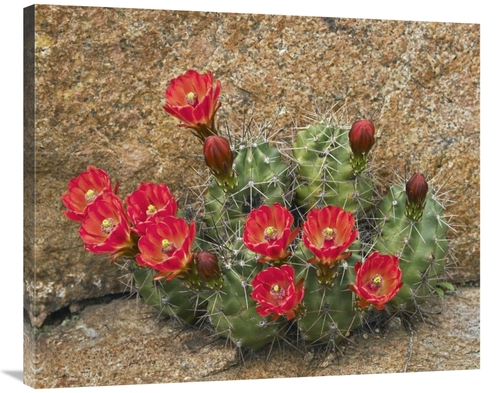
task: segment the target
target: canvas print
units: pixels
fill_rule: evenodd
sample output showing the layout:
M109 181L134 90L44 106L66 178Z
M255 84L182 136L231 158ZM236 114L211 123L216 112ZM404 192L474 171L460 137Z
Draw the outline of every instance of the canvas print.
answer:
M24 9L24 312L24 383L35 388L125 385L479 369L480 363L479 336L479 24L187 11L36 5Z

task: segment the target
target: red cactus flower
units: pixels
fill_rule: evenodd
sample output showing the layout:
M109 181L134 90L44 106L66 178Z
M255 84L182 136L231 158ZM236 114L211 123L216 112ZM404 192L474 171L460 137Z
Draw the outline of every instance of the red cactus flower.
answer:
M139 239L138 244L140 253L135 256L138 264L158 271L154 278L156 280L166 277L167 281L172 279L181 273L188 270L194 255L191 249L195 238L196 230L194 222L188 225L184 219L170 216L164 218L164 220L150 225L146 230L146 234Z
M370 120L362 119L354 122L349 132L349 139L351 148L355 156L359 156L360 157L367 154L373 146L375 142L375 128L373 124Z
M204 146L204 153L205 161L218 183L224 190L233 189L237 182L237 178L234 174L233 165L234 156L229 143L227 139L216 135L212 135L205 139Z
M244 227L243 242L248 249L263 256L258 262L275 261L279 261L287 258L291 253L286 251L288 247L298 235L299 227L292 231L291 227L294 219L291 213L284 207L278 203L274 203L273 206L263 205L256 209L252 210L248 216Z
M166 112L182 121L180 126L190 128L194 130L196 136L202 141L208 136L216 134L214 123L215 114L221 105L218 99L221 89L221 85L220 81L214 79L212 74L209 70L205 74L201 74L194 70L189 70L184 74L171 80L166 90L166 103L163 108Z
M126 210L134 225L134 231L141 236L145 235L147 226L151 224L162 220L168 216L176 216L177 212L177 202L166 185L162 183L157 184L153 183L143 182L137 188L134 192L126 196L125 201L127 205Z
M104 254L111 254L113 261L122 255L128 254L133 255L135 241L132 236L130 222L124 210L122 201L118 196L111 192L105 192L98 196L92 204L86 209L87 215L83 220L79 230L80 236L85 244L85 249L93 253Z
M61 196L64 205L70 210L63 213L72 220L81 222L86 216L86 209L96 198L96 197L104 192L111 191L112 187L111 180L106 172L91 165L89 165L86 171L82 172L76 177L71 179L68 183L68 191ZM117 185L114 191L116 193Z
M406 186L406 194L407 198L406 207L405 213L407 217L414 221L418 221L421 219L423 211L425 207L426 202L426 198L428 190L428 185L423 175L419 173L414 173L407 183Z
M294 318L305 293L305 289L303 285L303 278L296 283L294 282L295 278L295 271L290 265L283 265L279 267L270 267L258 273L252 281L253 291L251 295L254 300L258 303L256 310L261 316L273 315L271 319L275 320L281 315L285 316L287 320Z
M399 267L399 261L398 257L384 254L380 254L376 250L362 263L358 261L354 267L356 275L355 284L348 285L348 288L358 296L358 305L364 309L368 304L372 304L379 310L383 310L386 303L390 301L397 293L403 284L402 280L402 273Z
M355 228L355 220L353 215L337 206L327 206L321 209L317 208L313 209L308 213L306 220L303 225L303 240L304 244L315 256L308 261L310 263L319 263L325 265L332 265L341 260L348 257L352 254L346 251L349 246L354 242L359 232Z

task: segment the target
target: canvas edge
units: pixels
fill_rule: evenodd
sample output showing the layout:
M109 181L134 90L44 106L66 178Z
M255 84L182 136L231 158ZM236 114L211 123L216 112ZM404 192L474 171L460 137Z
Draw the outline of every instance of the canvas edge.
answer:
M23 8L23 184L23 211L24 215L23 224L23 285L23 296L24 312L29 314L30 295L27 286L36 287L36 271L34 250L35 246L35 152L34 144L35 138L35 21L35 5ZM36 354L35 340L33 331L27 327L25 322L23 339L24 341L23 383L31 387L36 388L35 368L33 367Z

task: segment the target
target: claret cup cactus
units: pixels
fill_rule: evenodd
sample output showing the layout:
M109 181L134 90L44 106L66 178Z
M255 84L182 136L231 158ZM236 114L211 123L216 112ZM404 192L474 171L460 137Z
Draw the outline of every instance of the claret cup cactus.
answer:
M416 173L404 183L390 186L387 195L380 197L375 188L371 165L371 151L376 142L374 124L365 118L346 125L324 118L297 131L293 143L277 147L263 136L224 135L215 128L221 84L209 71L204 74L191 70L171 81L166 91L165 112L180 120L180 126L191 130L197 139L210 173L203 196L203 213L188 221L166 184L143 182L121 200L106 171L91 165L68 183L68 190L62 196L68 218L80 223L80 236L88 252L109 254L112 262L128 258L138 294L163 315L187 324L208 323L212 331L238 348L258 350L274 342L299 340L307 345L320 344L333 349L347 336L365 324L373 313L388 316L414 316L430 296L452 286L442 279L448 252L447 228L443 205L422 174Z

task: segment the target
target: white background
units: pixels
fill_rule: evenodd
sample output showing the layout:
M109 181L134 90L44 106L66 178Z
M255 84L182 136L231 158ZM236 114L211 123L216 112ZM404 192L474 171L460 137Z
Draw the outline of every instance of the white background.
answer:
M500 63L498 53L500 49L500 14L492 0L458 1L421 0L414 2L374 0L370 1L306 0L301 3L292 1L258 0L230 2L217 0L147 1L110 0L106 1L51 1L44 4L207 11L300 15L446 22L481 23L481 252L481 369L477 371L458 371L362 376L326 377L228 382L191 383L88 388L53 389L58 392L173 392L228 392L243 388L250 391L263 390L274 393L289 389L294 393L316 389L352 391L449 392L491 391L487 386L498 386L498 380L488 381L495 376L499 346L497 317L500 286L498 277L500 260L493 247L498 241L496 234L499 226L497 220L500 192L496 190L498 181L498 148L500 89L499 81ZM2 121L0 129L2 188L0 195L1 264L0 289L1 309L0 386L3 393L33 390L22 383L23 355L23 284L22 236L23 232L23 157L22 148L23 122L23 8L34 4L26 1L8 1L2 8L1 34L2 42L0 46L3 88L0 93Z

